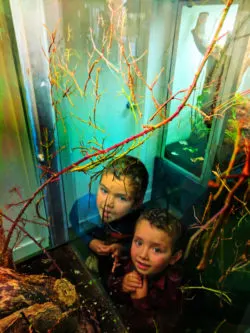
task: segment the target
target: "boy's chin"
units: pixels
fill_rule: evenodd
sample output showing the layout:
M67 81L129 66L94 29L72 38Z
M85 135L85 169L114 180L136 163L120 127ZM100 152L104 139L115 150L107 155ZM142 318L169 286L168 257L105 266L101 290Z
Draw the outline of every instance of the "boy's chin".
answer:
M102 222L107 224L112 222L115 220L111 218L107 218L103 217L102 220Z
M118 220L116 218L112 217L103 217L102 220L102 222L107 224L112 223L112 222Z
M111 214L102 213L104 212L101 210L99 210L99 214L101 218L102 222L107 223L109 223L113 221L114 219Z
M107 215L103 215L103 217L100 213L101 218L103 223L107 223L107 224L112 222L122 220L124 218L126 218L127 214L121 215L122 216Z
M163 272L163 270L159 271L147 270L143 270L137 267L135 267L137 272L142 276L144 276L150 278L156 276L157 276Z
M136 271L141 275L143 276L147 276L151 275L150 271L141 269L139 267L135 266Z
M139 274L144 277L148 277L152 275L146 272L143 272L139 271L141 272L138 271Z

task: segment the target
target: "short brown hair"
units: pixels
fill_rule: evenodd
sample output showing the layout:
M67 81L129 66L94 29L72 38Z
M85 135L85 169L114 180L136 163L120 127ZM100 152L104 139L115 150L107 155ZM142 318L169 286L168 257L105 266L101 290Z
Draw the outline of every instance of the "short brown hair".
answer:
M148 172L144 164L137 158L127 155L123 156L123 157L116 159L106 166L103 173L112 173L118 180L122 176L129 177L134 191L134 198L136 203L143 199L148 185Z
M138 219L136 224L143 220L147 220L150 224L150 225L155 227L166 232L173 240L173 247L174 251L177 251L183 249L184 245L185 229L183 224L177 219L169 213L167 209L155 208L143 211Z

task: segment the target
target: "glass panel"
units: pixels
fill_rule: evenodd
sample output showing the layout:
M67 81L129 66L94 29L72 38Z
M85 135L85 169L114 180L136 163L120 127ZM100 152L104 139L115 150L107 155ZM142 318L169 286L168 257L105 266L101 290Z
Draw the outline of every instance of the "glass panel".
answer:
M74 86L75 92L69 98L64 100L59 107L60 114L57 121L60 145L67 147L62 153L62 166L64 167L81 158L88 152L94 152L94 149L100 149L109 147L116 143L121 141L133 134L137 126L138 118L138 112L129 108L129 93L125 79L119 72L123 62L120 58L119 46L117 42L118 34L123 33L124 45L127 51L129 43L134 56L139 55L138 45L138 37L135 29L132 29L139 14L139 4L129 5L132 14L128 13L128 21L122 23L122 15L126 10L125 6L119 7L120 2L116 4L118 11L114 15L114 27L113 36L106 35L109 22L109 11L105 1L94 2L90 1L81 2L76 0L69 2L65 0L62 4L63 30L65 41L64 50L72 53L68 64L69 68L77 68L75 77L78 87ZM64 184L67 196L66 201L68 214L75 200L88 192L90 181L90 175L85 175L81 172L77 172L70 177L64 177ZM108 59L111 65L102 61L93 48L93 42L98 50L102 50L104 38L111 38ZM98 183L93 179L91 186L92 193L96 193ZM86 219L86 213L81 219L81 223ZM97 212L95 212L90 212L91 216ZM92 174L99 170L94 169ZM88 82L88 74L90 79Z
M240 153L236 154L235 169L240 168L244 164L245 156L244 150L245 142L250 139L250 130L249 126L250 122L250 61L249 55L250 53L250 40L248 37L248 41L245 54L243 58L243 62L239 67L239 74L236 85L237 89L231 100L232 107L231 108L227 115L222 143L221 144L216 155L215 166L216 164L220 165L222 170L228 167L228 164L231 157L235 148L235 143L239 141L236 140L238 131L238 125L242 130L240 136L239 145Z
M0 165L0 186L1 190L0 203L0 208L4 214L13 220L20 211L20 207L24 205L26 199L30 197L39 185L36 175L30 140L29 136L29 132L25 118L25 114L20 93L20 82L16 70L15 56L11 36L8 29L11 24L10 18L4 10L2 2L0 4L0 25L1 29L0 40L0 121L0 142L1 146ZM44 247L48 246L48 228L42 225L46 223L38 218L34 219L36 213L36 209L35 205L30 205L22 219L19 223L37 242L42 243ZM22 259L40 250L28 236L16 229L10 247L14 246L14 260ZM4 228L7 235L12 223L4 218ZM46 218L42 200L39 208L42 216Z
M209 58L198 80L196 88L191 95L186 106L179 116L170 123L167 129L165 152L165 157L177 164L179 166L199 177L201 176L203 164L206 163L205 159L211 127L219 93L223 88L222 78L223 74L224 66L229 55L228 48L231 34L234 27L238 5L232 5L230 9L220 34L221 36L228 32L226 36L218 41L217 45L212 54ZM211 5L206 4L193 6L181 5L179 28L176 37L176 58L172 78L173 78L172 93L175 94L183 89L186 89L191 83L197 70L208 45L215 30L218 19L223 8L223 5ZM169 115L173 114L177 109L184 93L179 93L171 103L169 111Z
M62 0L60 11L63 19L57 23L58 30L57 41L61 40L58 44L57 55L54 64L50 67L52 76L56 76L56 70L60 75L60 89L71 89L66 98L59 97L61 92L54 84L52 88L54 98L61 101L56 105L57 127L60 147L64 147L60 153L62 167L65 167L82 158L88 153L93 153L98 149L107 148L141 131L141 124L147 121L147 112L152 113L152 106L145 105L151 97L145 97L145 85L135 74L132 69L132 78L134 86L134 92L129 91L128 68L126 61L121 52L123 45L129 61L138 59L138 65L142 74L152 82L161 67L160 57L164 54L164 46L159 49L159 65L152 68L148 67L149 62L155 62L152 56L151 61L147 55L149 40L149 28L152 17L152 1L122 1L114 2L114 14L110 10L106 1L84 1L75 0L70 2ZM94 168L92 173L75 172L69 175L63 176L67 214L69 215L75 200L88 193L90 182L92 193L96 193L99 180L91 177L104 166ZM145 152L150 143L143 145L130 153L146 162L152 180L152 171L155 151L150 156ZM49 29L55 29L55 20L52 15L55 11L53 2L47 0L45 8L45 14ZM79 212L80 222L95 220L97 211ZM154 47L160 47L161 41L154 38ZM105 60L100 54L104 46L105 52ZM75 75L72 81L69 70ZM124 145L123 151L130 147ZM151 147L155 144L151 139ZM87 222L83 226L87 228ZM150 185L148 191L150 196ZM136 96L137 100L133 100Z
M53 169L53 173L61 171L59 153L61 151L57 139L57 135L53 105L51 99L51 90L48 72L49 64L46 52L48 48L48 30L44 16L44 5L49 3L37 0L31 2L26 0L22 1L11 0L10 3L17 44L24 83L27 108L29 120L32 124L32 137L36 155L38 167L43 184L46 188L44 192L47 212L50 220L50 226L53 230L50 236L52 246L60 245L68 240L68 236L67 217L64 211L64 194L62 188L62 179L60 178L55 182L45 183ZM51 7L51 11L54 15L53 30L55 27L58 15L58 7L56 1L50 1Z

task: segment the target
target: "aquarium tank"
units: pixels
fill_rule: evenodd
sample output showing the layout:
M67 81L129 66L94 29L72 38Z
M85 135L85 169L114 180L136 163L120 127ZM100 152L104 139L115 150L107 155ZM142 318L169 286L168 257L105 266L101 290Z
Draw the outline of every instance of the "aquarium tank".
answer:
M250 333L250 50L250 0L0 0L0 136L1 150L0 171L0 332L117 332Z

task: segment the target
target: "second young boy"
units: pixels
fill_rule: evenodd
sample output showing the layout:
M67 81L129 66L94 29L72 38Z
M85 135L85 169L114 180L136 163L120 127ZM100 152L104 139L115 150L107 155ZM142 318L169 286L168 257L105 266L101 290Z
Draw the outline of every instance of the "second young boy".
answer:
M137 222L133 239L131 250L131 259L124 265L118 268L116 273L110 276L109 281L110 292L116 302L126 304L130 310L131 328L131 332L155 332L155 326L157 323L158 331L163 333L172 332L181 312L182 296L179 288L180 286L182 275L180 266L177 266L177 262L181 259L182 255L183 235L183 225L164 209L152 209L142 213ZM132 307L135 311L131 311Z

